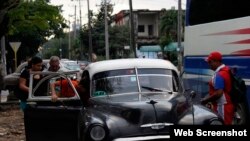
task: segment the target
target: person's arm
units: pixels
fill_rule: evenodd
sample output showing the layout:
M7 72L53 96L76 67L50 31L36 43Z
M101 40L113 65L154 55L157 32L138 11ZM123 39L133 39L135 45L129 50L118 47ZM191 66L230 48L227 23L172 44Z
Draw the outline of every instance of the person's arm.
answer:
M201 100L201 104L207 104L209 102L213 102L220 98L223 94L223 89L219 89L215 91L213 95L209 95L208 97L204 98Z
M225 83L224 84L224 79L221 75L217 74L214 81L214 86L215 90L213 94L211 94L207 97L206 97L203 99L201 101L202 104L205 104L209 102L213 102L217 100L223 95Z
M24 78L20 77L19 80L19 88L24 91L27 92L29 92L29 89L26 85L26 81L28 81Z
M58 97L56 93L55 87L57 86L59 82L57 81L53 83L50 83L51 91L51 99L53 102L57 101Z
M83 85L79 84L76 86L77 93L78 92L80 95L86 93L86 89Z

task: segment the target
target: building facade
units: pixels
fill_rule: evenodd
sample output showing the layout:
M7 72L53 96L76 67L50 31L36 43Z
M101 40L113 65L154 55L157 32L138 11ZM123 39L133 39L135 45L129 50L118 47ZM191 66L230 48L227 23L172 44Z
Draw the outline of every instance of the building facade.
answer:
M134 21L134 29L136 46L139 48L143 45L155 45L159 43L160 29L159 31L160 22L160 18L163 11L157 10L149 10L145 9L147 10L135 10L133 11ZM123 10L118 13L114 15L114 20L113 25L130 25L130 15L129 10Z

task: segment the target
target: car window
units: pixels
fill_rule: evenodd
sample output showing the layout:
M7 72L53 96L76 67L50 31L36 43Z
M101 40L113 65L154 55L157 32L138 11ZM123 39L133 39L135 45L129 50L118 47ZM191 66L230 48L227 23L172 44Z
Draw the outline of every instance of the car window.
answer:
M119 76L107 77L99 79L93 81L93 96L95 96L106 95L107 93L112 94L128 93L131 92L138 92L138 88L136 79L135 75L126 75L122 76Z
M79 70L77 71L81 70L80 67L80 65L76 62L78 61L61 61L62 67L70 71L75 70Z
M208 76L204 75L198 75L186 73L183 73L182 77L185 89L187 89L194 90L197 94L196 98L197 97L205 97L208 93L209 89L208 84L208 82L211 77L212 76L206 75Z
M78 94L75 87L78 83L77 80L72 79L70 78L76 78L72 76L77 75L75 74L67 73L69 74L63 73L59 73L53 72L55 73L49 72L42 72L43 76L43 78L37 82L32 81L33 86L32 89L31 97L36 98L47 97L47 100L50 100L51 94L51 85L49 84L53 83L57 84L55 87L56 94L57 94L59 98L67 98L78 97Z
M145 68L141 69L141 68L137 70L135 69L129 69L115 70L98 73L93 76L92 87L92 95L93 97L100 96L113 95L127 93L138 93L139 91L144 92L177 92L181 86L180 85L178 81L178 76L173 74L171 70L163 69L151 69ZM137 79L136 71L138 71L138 77ZM137 86L139 85L140 87Z

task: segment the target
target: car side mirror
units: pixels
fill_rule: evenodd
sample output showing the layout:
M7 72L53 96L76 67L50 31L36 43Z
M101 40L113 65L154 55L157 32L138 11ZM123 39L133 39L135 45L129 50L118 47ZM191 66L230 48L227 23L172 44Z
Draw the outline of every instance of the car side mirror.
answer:
M192 98L193 100L196 96L196 92L192 90L190 93L191 100Z

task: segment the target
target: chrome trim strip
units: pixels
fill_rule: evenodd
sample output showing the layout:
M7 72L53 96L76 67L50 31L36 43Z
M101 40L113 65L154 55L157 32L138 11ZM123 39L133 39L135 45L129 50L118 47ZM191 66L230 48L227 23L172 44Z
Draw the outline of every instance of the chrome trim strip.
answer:
M170 139L170 135L158 135L154 136L150 136L140 137L135 137L121 138L114 139L113 141L143 141L147 140L162 139Z
M148 123L150 124L144 124L140 126L143 128L148 127L152 127L151 128L155 126L166 126L175 125L172 123Z

